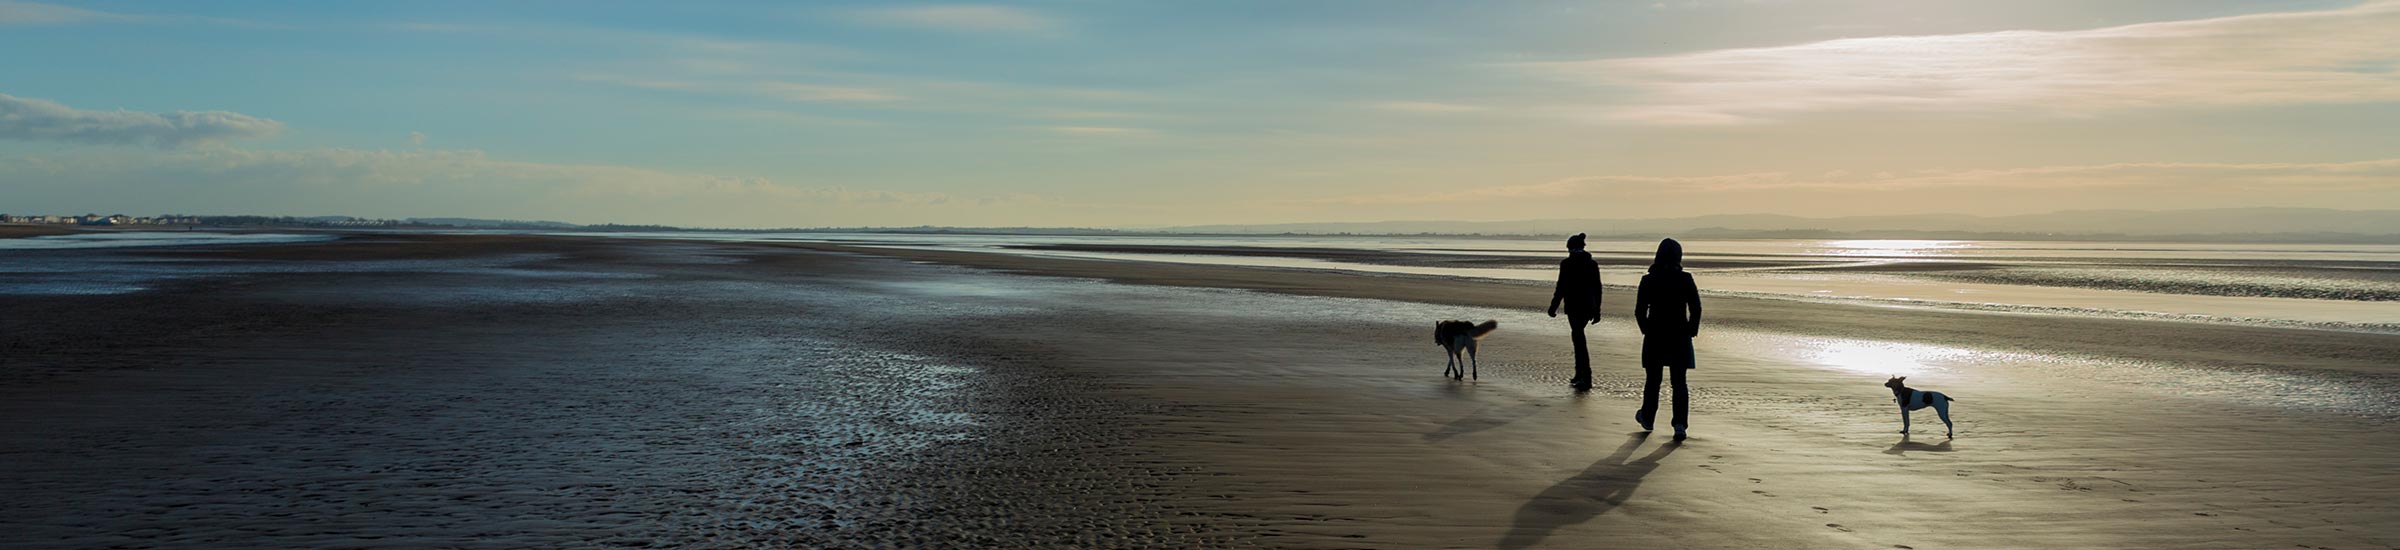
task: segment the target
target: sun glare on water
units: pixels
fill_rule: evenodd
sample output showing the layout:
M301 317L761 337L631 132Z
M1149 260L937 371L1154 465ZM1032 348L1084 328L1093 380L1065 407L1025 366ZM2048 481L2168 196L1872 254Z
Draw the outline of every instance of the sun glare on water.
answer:
M1796 356L1812 364L1854 372L1872 374L1905 375L1942 370L1941 364L1967 360L1987 353L1968 349L1904 343L1852 340L1827 340L1804 343Z
M1828 241L1822 244L1830 254L1840 256L1949 256L1955 251L1970 248L1974 245L1967 241L1884 239L1867 240L1846 240Z

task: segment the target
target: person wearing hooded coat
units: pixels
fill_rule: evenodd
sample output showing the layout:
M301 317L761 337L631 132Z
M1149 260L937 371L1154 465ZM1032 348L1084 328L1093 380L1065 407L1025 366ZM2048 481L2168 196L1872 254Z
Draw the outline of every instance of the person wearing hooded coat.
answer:
M1671 377L1674 405L1673 425L1676 439L1683 439L1688 426L1688 388L1686 382L1686 371L1696 366L1692 341L1700 326L1702 307L1693 277L1681 267L1682 249L1680 243L1670 238L1660 242L1653 264L1639 282L1634 315L1643 336L1642 365L1646 372L1644 398L1635 420L1647 431L1655 419L1662 368L1668 370Z
M1549 317L1557 317L1563 304L1568 315L1575 362L1575 373L1569 384L1578 389L1590 388L1591 383L1590 363L1584 330L1587 325L1596 324L1599 317L1602 294L1601 283L1596 261L1584 249L1585 234L1578 233L1567 240L1568 256L1560 262L1559 274L1548 312Z

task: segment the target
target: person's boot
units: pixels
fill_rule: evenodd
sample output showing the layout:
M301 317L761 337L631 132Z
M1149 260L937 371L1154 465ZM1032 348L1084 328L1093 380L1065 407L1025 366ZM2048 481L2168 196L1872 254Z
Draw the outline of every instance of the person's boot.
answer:
M1674 440L1680 441L1686 439L1686 432L1687 430L1685 425L1679 423L1673 425L1675 433L1674 436Z
M1653 413L1649 411L1637 411L1635 419L1640 426L1644 431L1651 431L1653 428Z

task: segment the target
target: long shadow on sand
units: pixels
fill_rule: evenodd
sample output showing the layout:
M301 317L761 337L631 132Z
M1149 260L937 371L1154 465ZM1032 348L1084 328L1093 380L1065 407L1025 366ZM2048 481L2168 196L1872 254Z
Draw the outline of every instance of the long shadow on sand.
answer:
M1450 438L1500 427L1524 418L1544 409L1545 407L1529 404L1515 406L1497 405L1486 407L1470 415L1450 422L1435 431L1424 434L1423 439L1427 442L1439 442Z
M1529 501L1517 511L1514 527L1497 545L1504 549L1526 548L1538 543L1560 528L1585 522L1604 514L1625 502L1648 474L1659 467L1659 461L1678 448L1681 442L1668 442L1641 458L1628 462L1627 458L1648 438L1649 431L1633 434L1615 452L1595 463L1584 471L1551 487Z
M1928 444L1911 441L1910 436L1904 435L1902 439L1891 447L1882 453L1886 454L1904 456L1908 452L1931 452L1944 453L1952 451L1952 440L1946 439L1938 444Z

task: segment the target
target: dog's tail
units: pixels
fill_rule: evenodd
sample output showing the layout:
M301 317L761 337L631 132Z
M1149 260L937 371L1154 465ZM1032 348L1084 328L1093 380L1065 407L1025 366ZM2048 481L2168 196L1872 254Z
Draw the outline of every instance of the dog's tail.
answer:
M1475 326L1471 336L1479 338L1497 329L1498 325L1496 320L1488 320Z

